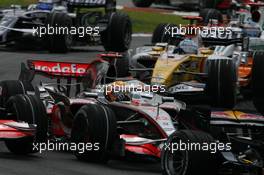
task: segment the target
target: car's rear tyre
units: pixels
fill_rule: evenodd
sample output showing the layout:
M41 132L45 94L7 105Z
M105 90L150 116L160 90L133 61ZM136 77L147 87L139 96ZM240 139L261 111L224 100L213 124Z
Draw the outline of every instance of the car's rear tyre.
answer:
M151 6L151 5L153 2L153 0L133 0L133 4L137 7L147 7Z
M71 139L73 143L80 144L93 144L93 150L85 150L82 152L79 150L75 151L75 155L79 160L99 163L103 163L108 161L109 155L108 151L112 148L114 142L117 137L117 131L115 114L112 110L105 106L97 104L88 104L80 108L80 109L74 117L73 126L71 134Z
M107 69L106 77L103 77L102 82L102 84L112 83L112 82L116 81L117 78L121 78L128 77L130 75L129 70L129 55L130 54L126 53L121 54L124 56L120 57L119 57L113 60L113 64L112 62L111 64L108 70Z
M192 150L188 149L182 150L179 149L181 143L184 144L201 144L199 145L205 144L209 144L215 142L212 136L206 133L200 131L184 130L180 130L182 131L177 131L171 135L169 137L164 146L162 150L161 157L161 163L163 175L190 175L197 174L197 171L204 175L214 174L216 171L216 165L215 167L216 162L214 157L215 155L210 152L210 150L206 151L200 150ZM176 145L178 145L178 149L176 149ZM173 147L176 150L172 150Z
M117 77L127 77L129 74L129 55L128 53L124 53L122 58L117 58L115 64Z
M264 76L264 52L256 52L254 55L252 70L252 88L253 102L255 106L258 111L259 112L264 115Z
M8 117L8 119L18 121L22 121L27 123L30 124L36 125L36 132L35 136L25 138L10 140L6 140L5 143L9 151L16 154L29 154L38 152L38 150L34 148L33 142L34 143L41 143L46 142L48 129L48 118L46 114L46 110L42 102L36 96L28 95L15 95L10 98L7 103L7 111L10 113L15 114L13 115Z
M207 62L208 77L206 85L206 92L210 99L210 101L211 105L215 107L232 108L235 106L236 102L237 79L237 73L235 64L232 59L208 59Z
M73 41L73 37L70 33L63 31L63 32L60 30L61 33L54 33L53 35L49 35L47 34L45 38L46 38L47 47L50 53L67 53L70 49ZM72 20L70 16L65 13L59 12L54 12L50 14L49 15L46 23L51 27L55 28L62 27L66 27L70 30L73 24L72 25Z
M212 2L212 0L199 0L199 9L201 10L206 8L210 8L213 9L217 7L218 3L217 1L216 3L216 0Z
M132 23L130 18L127 14L120 12L116 12L109 15L109 23L107 29L101 33L101 40L104 47L106 51L120 52L124 52L128 50L130 46L132 39Z
M0 84L0 107L5 107L6 103L10 97L16 95L21 94L25 94L27 90L28 91L34 91L34 89L32 85L28 83L25 83L21 81L17 80L7 80L5 81L1 81Z
M205 8L207 3L207 0L199 0L199 9L201 10Z
M200 10L200 14L199 16L203 18L202 22L204 22L202 23L206 25L212 20L218 20L218 21L220 24L223 20L222 14L219 10L210 8L204 8L206 9L202 9Z
M179 44L179 40L178 43L176 38L173 38L172 33L171 35L172 29L173 27L177 27L176 25L168 23L162 23L158 25L155 29L152 36L152 44L161 43L167 43L177 45Z

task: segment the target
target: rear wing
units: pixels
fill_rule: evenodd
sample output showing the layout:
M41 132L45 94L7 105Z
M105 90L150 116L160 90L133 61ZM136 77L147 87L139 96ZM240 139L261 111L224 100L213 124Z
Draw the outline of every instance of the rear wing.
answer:
M202 41L205 46L212 46L221 45L225 46L233 44L240 45L243 47L243 50L247 50L248 46L248 42L249 38L243 36L243 30L239 28L230 28L228 27L224 29L225 28L219 27L223 29L219 30L219 32L217 27L215 27L207 33L201 33L201 35Z
M67 81L64 85L67 89L67 95L70 96L71 86L76 86L76 90L75 93L77 94L81 91L81 87L86 89L95 88L98 83L102 81L102 80L106 75L108 71L110 63L101 59L98 59L88 64L89 63L58 62L53 61L33 60L28 60L27 65L24 63L21 64L21 72L19 78L20 81L25 82L31 84L36 74L37 75L41 75L47 78L52 79L56 79L57 81L56 85L59 88L63 86L62 80Z
M81 84L86 88L94 88L107 77L107 74L110 68L115 67L116 59L120 59L124 56L122 54L113 52L103 54L99 54L95 60L90 63L63 62L57 61L35 60L29 60L25 63L21 63L21 71L19 76L19 80L23 82L32 83L33 79L34 79L35 75L41 75L47 78L52 79L56 79L58 83L56 83L58 87L62 85L61 80L68 80L66 85L70 92L70 86L75 85L77 86L77 92L79 92ZM77 82L74 84L71 82L73 81Z
M42 74L46 76L50 76L57 77L55 76L62 77L77 77L83 77L87 75L87 71L91 66L93 63L90 64L86 63L81 63L65 62L61 62L37 60L28 60L27 63L29 69L35 71L35 73Z
M21 68L20 79L22 80L26 80L30 82L33 80L35 74L40 74L49 78L73 78L78 79L86 77L90 74L98 75L100 73L105 75L108 71L109 67L115 63L114 59L121 59L124 55L119 53L113 52L109 52L102 54L98 54L96 59L90 63L64 62L57 61L35 60L27 60L26 64L24 63L21 64Z
M98 8L102 7L109 8L111 5L111 8L115 8L116 6L116 0L64 0L67 4L69 7L84 8Z

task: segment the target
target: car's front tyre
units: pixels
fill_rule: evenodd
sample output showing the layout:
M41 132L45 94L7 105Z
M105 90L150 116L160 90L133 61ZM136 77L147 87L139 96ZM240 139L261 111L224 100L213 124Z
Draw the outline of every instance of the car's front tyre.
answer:
M205 175L215 174L216 169L215 162L215 155L209 151L197 150L191 150L186 148L181 150L180 147L181 144L197 144L195 145L202 144L209 144L215 142L212 136L206 133L200 131L184 130L180 130L182 131L177 131L170 135L168 139L163 147L161 155L161 163L162 171L163 175L191 175L199 173Z
M6 140L5 143L9 151L15 154L29 154L38 152L38 150L34 148L34 144L41 143L45 143L48 135L48 118L46 114L46 110L43 104L40 100L40 99L35 96L29 95L15 95L10 98L7 103L6 108L8 113L12 114L13 115L8 115L7 119L12 120L25 122L29 124L36 125L36 132L34 136L30 136L25 138L15 139Z
M153 0L133 0L133 4L137 7L150 7L153 2Z
M264 52L256 52L254 55L253 61L252 74L252 86L253 102L255 106L258 111L259 112L264 115Z
M226 108L232 108L234 107L236 103L237 91L237 70L234 61L231 59L208 59L207 62L207 68L208 78L206 84L206 92L210 99L210 104L215 107Z
M114 142L117 137L116 124L116 120L115 115L111 109L105 106L98 104L87 104L79 109L74 118L72 130L71 134L71 138L72 142L78 145L81 144L92 144L93 148L92 150L76 150L75 155L79 160L84 161L92 162L101 163L107 162L109 155L109 151L113 145Z

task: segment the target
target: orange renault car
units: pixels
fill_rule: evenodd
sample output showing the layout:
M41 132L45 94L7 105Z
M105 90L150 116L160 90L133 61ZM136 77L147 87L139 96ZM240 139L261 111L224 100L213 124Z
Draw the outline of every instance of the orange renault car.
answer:
M192 50L194 47L193 42L188 39L182 43L189 44L188 47L181 47L184 45L173 45L157 44L153 47L147 46L137 49L137 53L131 58L131 65L132 69L139 77L150 81L151 84L165 85L167 89L168 95L177 96L177 97L182 96L185 101L188 96L191 100L195 100L199 99L192 96L198 94L211 104L218 107L222 107L233 108L236 104L238 97L253 97L248 93L253 94L254 101L257 108L261 111L261 107L263 96L261 96L263 87L262 83L264 80L263 64L264 53L261 51L263 39L255 37L250 37L250 43L248 37L241 37L233 35L233 38L227 38L220 40L208 38L211 43L211 46L204 48L197 48L197 53L187 53L183 50ZM239 33L243 32L240 28L240 31L235 31ZM202 101L198 100L199 103Z
M192 100L198 98L193 98L193 94L199 93L202 96L206 96L208 101L218 107L226 107L231 108L235 106L238 97L253 97L255 105L262 112L261 104L264 104L261 100L264 96L261 95L263 87L262 83L264 79L262 69L264 42L262 29L263 17L262 3L249 4L258 8L257 11L250 11L242 10L237 12L237 19L232 19L231 22L225 25L216 25L215 28L228 27L224 34L216 33L216 36L200 34L202 46L198 44L194 45L195 37L191 39L185 36L178 35L172 39L165 35L157 35L161 32L162 25L157 27L153 34L152 42L157 43L154 47L148 46L137 48L136 53L131 59L131 67L134 72L141 77L149 79L151 84L156 84L165 85L171 95L182 95L186 101L186 95ZM201 17L184 17L188 20L199 21ZM199 24L189 23L191 24L186 26L195 26L199 27ZM180 44L183 40L185 44L183 49ZM194 50L190 53L184 51L184 50ZM163 25L164 26L172 28L172 25ZM203 44L207 48L202 48ZM169 44L163 44L164 41Z

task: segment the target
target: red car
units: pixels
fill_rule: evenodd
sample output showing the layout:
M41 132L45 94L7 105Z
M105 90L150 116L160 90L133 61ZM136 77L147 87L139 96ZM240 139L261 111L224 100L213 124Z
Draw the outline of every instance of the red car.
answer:
M64 86L60 85L60 81L65 80L69 85L73 80L77 81L76 90L77 94L80 90L81 86L79 81L86 79L90 79L94 81L86 81L85 86L93 87L98 83L96 78L93 77L99 76L98 69L101 72L110 70L110 76L114 76L113 72L120 76L126 72L125 65L126 60L122 60L121 55L111 54L103 54L97 59L91 63L80 63L39 61L29 60L27 66L22 62L20 80L8 80L0 82L0 140L3 140L10 151L16 154L27 154L36 152L39 150L34 150L34 143L46 142L48 138L49 126L48 122L52 119L53 106L50 102L54 98L49 98L45 96L45 85L36 87L34 87L31 83L35 75L43 75L52 79L57 78L57 83L56 88L57 90L55 94L61 98L65 96L61 94L69 94L70 88L66 89L70 86ZM52 133L60 136L60 130L53 129ZM120 66L121 64L123 68L119 68L116 72L116 66ZM111 61L118 57L119 57L119 61ZM72 99L73 103L80 103L77 101ZM42 105L46 103L50 105ZM53 124L57 124L55 120Z

